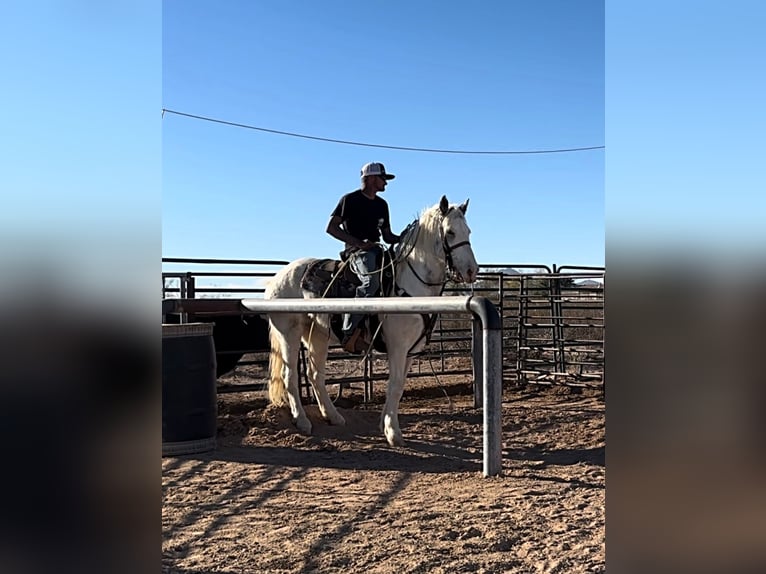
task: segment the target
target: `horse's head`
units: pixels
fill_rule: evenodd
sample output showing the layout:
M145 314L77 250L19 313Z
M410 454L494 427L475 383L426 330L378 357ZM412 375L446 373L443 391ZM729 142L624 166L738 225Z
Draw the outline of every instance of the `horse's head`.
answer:
M441 216L441 234L448 267L450 271L456 278L460 282L472 283L476 280L478 272L478 266L469 240L470 236L470 230L465 218L469 200L459 205L450 205L446 196L442 196L439 206Z

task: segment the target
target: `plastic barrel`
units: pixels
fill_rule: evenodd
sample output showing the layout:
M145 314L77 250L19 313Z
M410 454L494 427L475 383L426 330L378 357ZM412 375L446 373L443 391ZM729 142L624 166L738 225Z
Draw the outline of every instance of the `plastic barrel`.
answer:
M169 456L205 452L215 449L216 443L217 416L216 361L212 323L188 323L184 324L163 324L162 357L162 456Z

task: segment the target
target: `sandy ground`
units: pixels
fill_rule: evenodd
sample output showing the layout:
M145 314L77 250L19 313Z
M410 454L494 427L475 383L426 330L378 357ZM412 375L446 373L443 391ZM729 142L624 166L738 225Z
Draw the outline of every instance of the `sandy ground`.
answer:
M162 458L163 509L163 573L268 573L531 572L604 572L605 434L604 400L600 391L573 392L565 388L506 388L503 405L503 476L482 478L482 413L474 405L466 378L436 381L429 378L412 383L402 400L400 420L407 446L389 448L378 428L384 383L377 383L372 403L362 405L361 390L346 390L337 403L348 424L341 428L322 423L313 404L306 407L315 429L310 438L297 433L286 411L269 406L262 391L219 396L218 448L210 453Z

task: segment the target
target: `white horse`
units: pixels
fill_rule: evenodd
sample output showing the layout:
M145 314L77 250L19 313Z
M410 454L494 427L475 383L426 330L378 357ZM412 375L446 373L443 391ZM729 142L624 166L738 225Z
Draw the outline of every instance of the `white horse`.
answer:
M468 200L460 205L450 205L444 195L440 203L428 209L405 231L393 262L394 295L422 297L441 295L450 272L457 281L471 283L477 279L478 267L469 239L470 231L465 218ZM272 403L278 406L288 405L298 430L310 435L312 426L300 401L298 382L299 349L302 340L308 351L308 376L322 416L329 424L342 425L346 422L332 402L325 387L325 365L330 341L338 342L330 327L330 319L328 314L313 314L275 313L270 316L270 339L271 345L269 394ZM387 349L389 372L385 402L381 417L381 427L390 446L404 445L398 419L398 409L411 359L410 353L420 351L425 345L424 320L421 315L381 314L381 333ZM318 260L305 258L291 263L277 273L266 288L265 299L310 298L319 296L302 289L301 282L308 266Z

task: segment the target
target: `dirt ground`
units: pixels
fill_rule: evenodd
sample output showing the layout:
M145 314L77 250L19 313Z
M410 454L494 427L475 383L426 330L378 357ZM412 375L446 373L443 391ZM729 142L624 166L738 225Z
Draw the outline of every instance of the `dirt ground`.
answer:
M162 458L163 573L387 573L520 572L573 573L605 571L605 417L602 391L506 386L503 404L503 471L500 477L482 478L482 412L473 406L470 383L463 377L420 378L409 382L399 411L406 447L389 448L378 428L385 383L376 383L373 401L363 405L361 389L346 389L336 403L347 421L345 427L330 426L320 420L315 405L306 405L315 430L310 438L297 433L287 411L268 406L264 392L218 395L218 447L210 453Z

